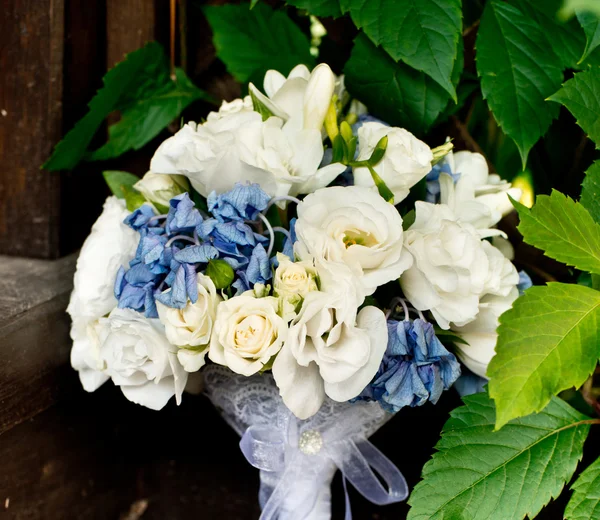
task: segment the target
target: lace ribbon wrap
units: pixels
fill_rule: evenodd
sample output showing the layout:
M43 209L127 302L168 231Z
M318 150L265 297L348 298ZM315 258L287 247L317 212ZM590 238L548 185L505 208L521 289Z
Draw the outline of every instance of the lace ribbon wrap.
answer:
M260 469L260 483L259 500L262 511L260 520L331 520L331 482L337 469L342 471L345 487L347 479L365 498L376 504L383 505L404 500L408 494L406 482L397 467L366 439L392 417L373 402L339 403L328 399L314 416L306 420L299 420L285 407L271 374L244 377L218 365L209 365L204 370L206 393L228 423L241 437L240 447L250 464ZM351 519L348 496L346 492L346 520ZM374 469L387 485L387 490L375 475Z

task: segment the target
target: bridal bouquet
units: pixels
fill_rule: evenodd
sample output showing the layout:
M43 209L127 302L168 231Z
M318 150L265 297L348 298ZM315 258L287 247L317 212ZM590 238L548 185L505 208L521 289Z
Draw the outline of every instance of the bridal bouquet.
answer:
M337 468L367 498L380 505L406 499L408 489L399 470L366 439L400 409L434 403L457 381L481 387L496 344L498 320L530 282L511 262L513 248L496 225L512 208L509 196L519 200L520 191L490 172L483 156L469 152L453 153L450 141L432 149L404 128L394 127L369 115L368 109L344 91L344 77L336 77L325 63L311 70L300 64L286 77L272 69L266 74L262 90L251 84L249 97L224 103L202 123L188 123L157 148L147 173L141 180L116 171L105 175L113 192L80 252L69 309L72 320L72 362L86 391L94 391L110 379L133 402L159 411L173 398L179 405L197 373L204 374L206 393L241 437L241 447L249 462L261 470L261 503L264 519L325 519L330 517L330 482ZM372 470L377 471L388 486L384 487Z

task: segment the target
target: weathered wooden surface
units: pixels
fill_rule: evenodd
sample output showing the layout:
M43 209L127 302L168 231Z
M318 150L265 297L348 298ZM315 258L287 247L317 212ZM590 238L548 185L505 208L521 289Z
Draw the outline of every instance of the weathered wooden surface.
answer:
M39 168L49 155L53 146L60 138L62 130L62 96L63 28L64 0L21 0L4 2L0 11L0 138L0 156L2 163L0 170L0 252L38 257L57 257L59 235L58 220L60 197L60 178L56 175L41 175Z
M69 342L69 323L65 310L72 284L75 257L71 256L57 261L32 260L16 258L0 257L0 360L0 434L46 409L72 389L71 379L63 377L69 372L68 364L70 347Z

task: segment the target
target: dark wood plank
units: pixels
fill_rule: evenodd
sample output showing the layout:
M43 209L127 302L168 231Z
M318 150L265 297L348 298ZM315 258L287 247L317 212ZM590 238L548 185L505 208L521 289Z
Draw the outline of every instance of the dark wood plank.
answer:
M3 166L0 170L0 253L48 258L58 256L58 218L60 198L60 179L58 175L40 171L40 166L50 155L53 145L60 139L62 119L62 96L63 28L64 0L13 0L3 3L0 15L0 68L3 72L0 76L0 154Z
M47 261L0 257L0 347L0 434L46 409L74 388L69 379L64 376L71 371L68 365L70 348L68 317L65 312L71 287L75 260L74 256L55 261Z

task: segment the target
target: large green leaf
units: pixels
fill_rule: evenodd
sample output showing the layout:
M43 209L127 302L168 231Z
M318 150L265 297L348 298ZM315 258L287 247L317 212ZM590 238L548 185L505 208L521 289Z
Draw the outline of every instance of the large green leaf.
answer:
M600 223L600 161L596 161L587 171L582 186L582 190L580 202L588 211L597 223Z
M126 191L134 189L133 186L141 179L137 176L125 171L109 170L111 171L104 171L103 176L112 193L118 198L123 199L125 198Z
M350 58L344 70L346 85L350 93L368 106L371 113L394 125L403 126L420 135L428 130L447 105L449 96L445 90L428 76L402 63L397 63L384 51L373 44L362 32L355 40L355 44ZM461 75L459 70L457 76Z
M584 11L594 13L600 16L600 2L597 0L565 0L563 7L558 15L565 20L579 12Z
M338 0L286 0L286 4L292 5L300 9L303 9L316 16L323 17L332 17L336 18L342 15L340 8L340 4Z
M74 168L85 155L92 139L107 116L115 110L121 111L122 120L109 128L110 137L108 143L86 158L95 159L105 159L115 157L130 149L138 149L154 137L181 113L183 109L193 101L207 95L193 85L181 70L177 71L177 81L171 81L168 60L161 46L153 41L144 47L127 55L124 61L119 63L103 77L104 85L89 103L89 111L75 126L56 147L52 155L43 167L49 170L66 170Z
M551 48L559 59L562 68L578 68L578 64L581 60L582 54L585 47L585 35L577 20L563 21L558 19L556 15L563 4L563 0L508 0L511 4L520 9L523 14L537 23L542 30L542 35L546 42L547 47Z
M535 205L530 209L518 203L514 203L520 218L519 230L523 236L525 242L544 251L546 255L566 264L591 273L600 274L600 225L596 223L584 206L574 201L558 191L553 191L550 196L542 195L537 197Z
M262 3L258 3L251 11L248 4L212 6L205 6L204 11L213 31L213 40L218 56L225 64L229 72L240 82L254 81L257 85L262 85L265 72L270 69L274 69L286 75L296 65L302 63L312 67L315 59L310 55L310 41L283 11L277 11Z
M176 81L171 81L167 76L169 68L165 67L161 72L165 74L162 79L157 75L155 85L149 84L147 91L138 91L139 97L124 103L121 109L121 119L109 127L109 139L107 143L98 149L86 155L86 160L102 160L116 157L131 149L137 150L142 147L152 139L171 122L193 101L200 98L209 98L204 93L194 86L182 69L176 69Z
M411 507L407 520L521 520L527 515L532 519L551 498L558 496L564 485L571 477L582 455L583 444L589 430L589 419L555 397L543 412L513 421L498 431L494 431L494 404L484 392L464 398L465 406L455 409L444 426L441 439L436 446L437 451L423 469L423 479L415 488L409 500Z
M564 518L567 520L600 520L600 459L598 459L583 471L575 482L571 487L573 494L566 508Z
M578 12L577 17L584 31L586 38L586 44L583 55L580 60L582 63L600 44L600 19L599 14L595 14L590 12Z
M376 45L381 45L395 61L402 61L413 68L423 72L432 78L455 99L455 85L450 80L458 50L458 44L461 37L461 0L340 0L340 4L344 12L349 12L356 25L361 28Z
M578 124L596 145L596 148L600 148L600 67L594 67L586 71L575 74L573 78L563 84L562 88L548 99L562 104L574 115Z
M548 45L542 30L538 24L515 7L503 2L492 0L486 4L477 37L477 68L481 81L482 93L501 128L517 144L524 165L530 149L546 131L558 111L544 100L558 89L563 78L559 61Z
M546 286L536 286L529 289L514 303L512 308L501 316L495 355L489 365L487 374L490 379L489 388L490 395L496 402L496 422L498 429L512 419L542 410L555 394L572 387L579 387L595 369L600 352L598 329L600 325L600 292L587 287L571 284L551 283Z

